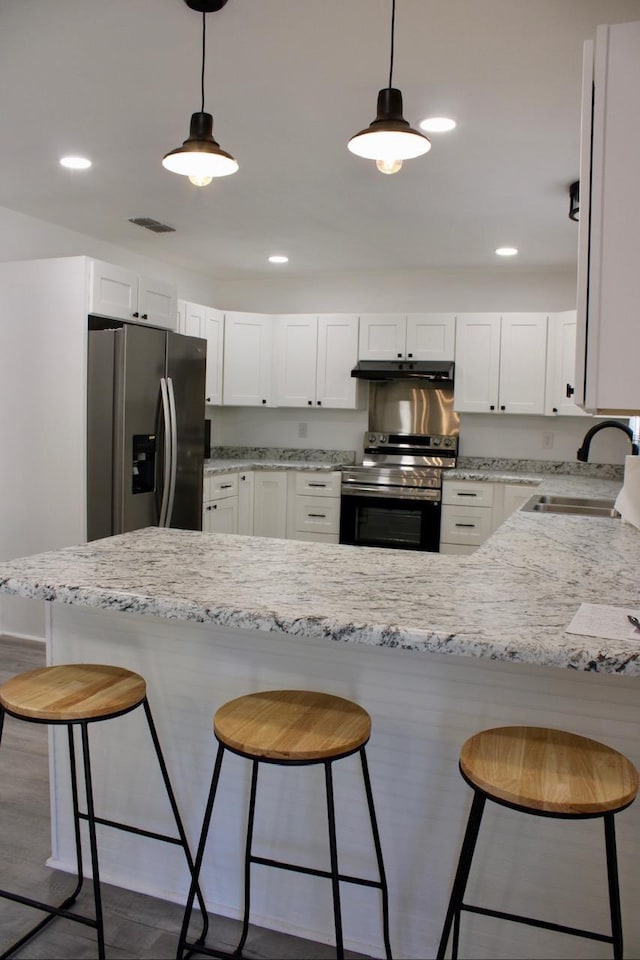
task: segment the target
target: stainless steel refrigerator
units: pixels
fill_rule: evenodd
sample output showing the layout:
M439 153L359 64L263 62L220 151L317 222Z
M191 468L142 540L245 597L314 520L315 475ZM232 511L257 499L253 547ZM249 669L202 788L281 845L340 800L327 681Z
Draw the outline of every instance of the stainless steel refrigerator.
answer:
M206 353L206 341L155 328L116 322L112 329L90 329L88 352L88 400L87 539L92 540L152 525L197 530L202 528L203 438Z

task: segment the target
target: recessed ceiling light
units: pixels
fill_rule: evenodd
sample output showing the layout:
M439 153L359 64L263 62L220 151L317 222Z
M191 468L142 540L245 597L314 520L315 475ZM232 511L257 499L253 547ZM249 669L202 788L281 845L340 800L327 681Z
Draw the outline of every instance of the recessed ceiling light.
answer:
M60 164L64 167L69 169L82 170L90 168L92 166L92 162L88 158L77 156L67 156L59 159Z
M456 126L456 121L450 118L442 117L430 117L432 118L427 118L419 123L419 127L424 131L433 133L446 132L453 130Z
M507 257L513 256L518 253L518 249L514 247L500 247L495 250L496 254L500 256Z
M270 263L278 264L282 264L287 263L289 258L283 255L273 255L268 257Z

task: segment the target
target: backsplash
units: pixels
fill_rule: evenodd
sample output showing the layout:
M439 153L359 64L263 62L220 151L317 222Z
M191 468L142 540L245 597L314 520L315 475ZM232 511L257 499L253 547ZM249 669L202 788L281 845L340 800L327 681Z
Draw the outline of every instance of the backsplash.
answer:
M570 475L615 480L623 480L624 474L624 464L610 464L586 463L575 461L559 461L524 459L458 456L457 463L457 469L485 470L520 473Z
M336 464L354 464L356 460L355 450L334 450L241 446L217 446L211 448L211 459L242 459L247 460L266 459L274 461L311 461Z

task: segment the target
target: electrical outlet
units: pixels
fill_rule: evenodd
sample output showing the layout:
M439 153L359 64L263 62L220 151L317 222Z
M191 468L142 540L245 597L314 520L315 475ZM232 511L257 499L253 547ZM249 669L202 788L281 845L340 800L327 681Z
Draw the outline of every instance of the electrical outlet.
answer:
M308 424L305 422L299 422L298 425L298 438L303 439L307 438L308 434Z
M553 449L553 432L543 432L542 437L542 449Z

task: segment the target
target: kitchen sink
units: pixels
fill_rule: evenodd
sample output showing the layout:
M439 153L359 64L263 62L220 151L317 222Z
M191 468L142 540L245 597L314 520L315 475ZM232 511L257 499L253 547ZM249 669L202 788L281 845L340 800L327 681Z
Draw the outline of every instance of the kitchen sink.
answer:
M521 508L525 512L537 512L612 518L619 518L620 514L615 509L613 499L567 497L551 495L535 495Z

